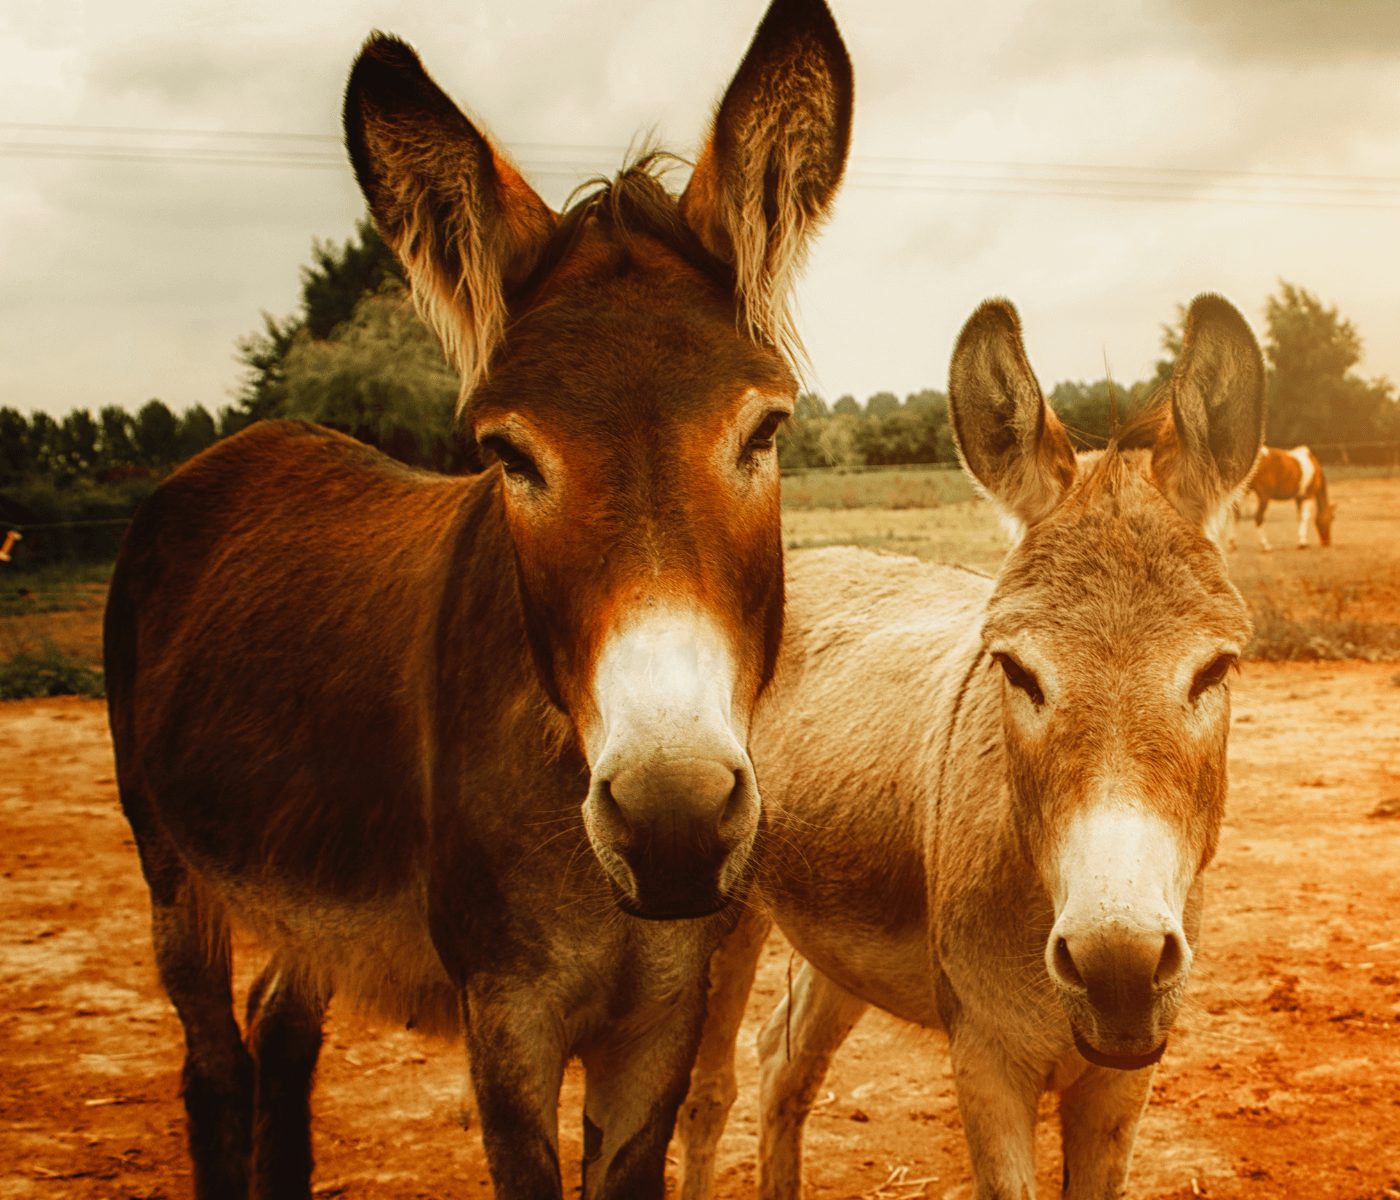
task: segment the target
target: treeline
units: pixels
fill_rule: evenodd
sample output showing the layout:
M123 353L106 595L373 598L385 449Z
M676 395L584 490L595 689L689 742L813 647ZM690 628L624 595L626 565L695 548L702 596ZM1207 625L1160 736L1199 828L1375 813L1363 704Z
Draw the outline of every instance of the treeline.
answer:
M151 399L134 414L118 406L106 406L96 413L79 408L59 421L40 411L28 416L10 407L0 407L0 523L26 533L17 557L30 560L93 560L114 555L124 520L169 469L248 423L248 415L232 405L214 415L200 405L177 414L159 399Z
M117 406L73 412L61 420L0 407L0 522L47 531L24 543L26 553L40 558L107 556L114 550L120 521L172 466L255 420L277 416L311 419L354 436L405 462L442 471L471 470L475 459L454 416L459 384L435 339L414 313L396 260L366 221L345 244L317 243L301 275L301 306L282 319L264 313L261 328L238 344L244 374L234 403L214 413L199 405L178 414L156 399L132 414ZM1263 310L1269 393L1268 440L1274 445L1400 442L1400 403L1389 379L1364 379L1356 372L1363 345L1353 324L1307 290L1283 280ZM955 458L944 393L927 388L901 398L884 390L861 402L849 394L831 402L810 392L800 397L795 418L780 436L780 461L788 468L952 462ZM1169 376L1181 345L1184 307L1161 330L1162 355L1151 378L1134 382L1061 382L1048 395L1079 447L1101 446L1110 433L1114 408L1123 419L1142 407Z

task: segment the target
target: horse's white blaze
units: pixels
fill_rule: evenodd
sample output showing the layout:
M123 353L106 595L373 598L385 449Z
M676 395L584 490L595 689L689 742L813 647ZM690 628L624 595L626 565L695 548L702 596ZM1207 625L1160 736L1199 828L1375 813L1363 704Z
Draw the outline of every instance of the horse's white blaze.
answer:
M1162 818L1131 801L1111 797L1111 788L1104 788L1108 796L1071 819L1063 835L1055 863L1054 880L1055 926L1046 950L1051 955L1056 939L1094 931L1174 934L1185 948L1182 915L1194 872L1178 831Z

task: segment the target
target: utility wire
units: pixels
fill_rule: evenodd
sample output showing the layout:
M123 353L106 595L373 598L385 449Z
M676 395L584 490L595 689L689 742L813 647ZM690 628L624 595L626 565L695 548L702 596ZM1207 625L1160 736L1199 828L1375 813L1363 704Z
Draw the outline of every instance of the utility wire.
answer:
M1394 211L1400 208L1400 177L1261 171L1232 172L1202 168L1126 166L1038 162L952 160L858 155L851 163L850 187L863 190L932 192L1125 201L1139 203L1183 202L1285 207ZM207 130L5 121L0 128L22 136L0 141L0 157L87 161L168 163L174 165L345 169L336 135L285 131ZM619 158L626 152L619 146L516 142L522 168L536 175L567 177L591 174L596 169L581 157ZM90 140L53 139L54 134L85 135ZM180 138L184 144L163 144L165 138ZM264 143L233 146L232 141Z

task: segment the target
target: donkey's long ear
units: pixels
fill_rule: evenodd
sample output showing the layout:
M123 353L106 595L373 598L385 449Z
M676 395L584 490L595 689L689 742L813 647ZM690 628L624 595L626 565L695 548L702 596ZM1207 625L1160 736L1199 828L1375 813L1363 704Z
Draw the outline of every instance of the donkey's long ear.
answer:
M1024 351L1017 312L1008 301L996 300L985 302L966 323L956 345L950 370L949 407L952 430L964 467L1007 515L1026 526L1039 522L1057 505L1075 478L1076 460L1065 429L1045 401Z
M852 66L834 20L823 0L773 0L717 111L710 135L680 203L684 219L712 254L735 267L740 305L750 334L794 354L801 351L788 310L791 287L816 226L829 210L843 174L849 146L853 95Z
M379 231L405 267L415 301L455 361L468 388L480 379L504 329L503 289L528 277L555 223L555 216L534 191L429 77L412 48L397 39L376 33L366 42L350 74L343 107L346 140L353 167Z
M1156 483L1185 517L1210 529L1252 471L1262 442L1265 400L1265 371L1260 349L1244 317L1228 302L1215 294L1196 297L1188 311L1181 351L1170 382L1171 421L1164 420L1153 449L1152 466Z

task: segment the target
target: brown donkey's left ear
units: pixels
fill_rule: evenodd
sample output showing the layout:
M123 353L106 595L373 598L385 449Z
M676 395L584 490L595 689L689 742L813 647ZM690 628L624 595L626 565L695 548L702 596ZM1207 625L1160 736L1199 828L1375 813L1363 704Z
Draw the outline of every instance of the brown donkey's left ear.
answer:
M1187 519L1210 529L1254 468L1263 437L1265 402L1265 369L1258 343L1243 316L1219 295L1203 294L1194 300L1187 314L1182 348L1170 382L1171 421L1164 421L1153 448L1152 472L1160 488Z
M843 174L849 146L853 93L852 66L834 20L823 0L773 0L744 59L719 106L710 136L680 203L684 219L712 254L735 267L739 297L750 334L795 353L799 346L788 312L788 295L814 229L828 211Z

